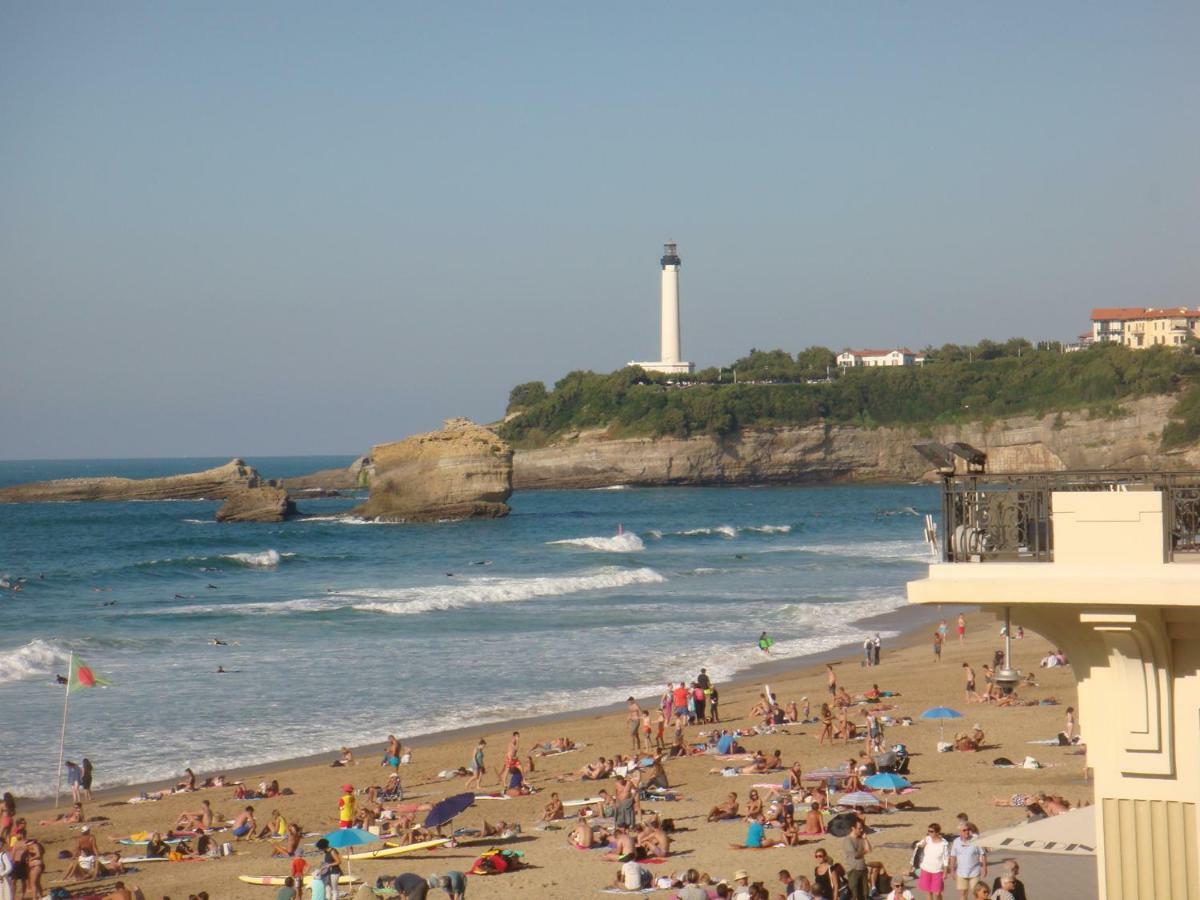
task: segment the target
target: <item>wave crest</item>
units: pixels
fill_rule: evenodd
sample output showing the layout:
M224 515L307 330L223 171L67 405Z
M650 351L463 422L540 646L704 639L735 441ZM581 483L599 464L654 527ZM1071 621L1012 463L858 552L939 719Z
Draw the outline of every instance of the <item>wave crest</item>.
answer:
M634 552L644 550L645 546L641 538L633 532L624 533L607 537L597 536L551 541L546 543L553 545L565 545L606 552Z
M67 661L70 656L69 652L53 644L39 638L31 641L23 646L11 651L0 651L0 683L16 681L31 677L49 674L57 664Z

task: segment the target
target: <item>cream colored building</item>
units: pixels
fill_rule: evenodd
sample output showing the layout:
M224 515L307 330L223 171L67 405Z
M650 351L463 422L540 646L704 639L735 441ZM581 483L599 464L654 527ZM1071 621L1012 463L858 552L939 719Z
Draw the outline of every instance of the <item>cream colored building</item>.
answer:
M837 355L836 360L838 366L844 368L871 367L886 367L923 365L925 361L924 355L905 348L891 349L848 349Z
M1200 851L1196 814L1200 796L1200 555L1196 541L1200 520L1200 475L1051 473L1026 476L958 475L943 479L944 561L930 566L928 577L908 584L909 601L924 604L974 604L1001 614L1010 606L1014 621L1042 633L1066 653L1079 681L1079 717L1095 781L1100 896L1112 900L1176 900L1200 898Z
M1128 308L1097 308L1092 310L1091 343L1116 342L1135 349L1156 346L1178 347L1186 343L1188 337L1200 337L1200 309L1176 308L1151 308L1132 307Z

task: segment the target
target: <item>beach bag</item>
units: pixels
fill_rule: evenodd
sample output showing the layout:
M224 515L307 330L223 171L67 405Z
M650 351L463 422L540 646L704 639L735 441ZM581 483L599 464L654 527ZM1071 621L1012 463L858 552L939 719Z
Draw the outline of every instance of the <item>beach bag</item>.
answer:
M993 760L993 766L998 767L1011 767L1015 765L1012 760L1006 757L998 757Z

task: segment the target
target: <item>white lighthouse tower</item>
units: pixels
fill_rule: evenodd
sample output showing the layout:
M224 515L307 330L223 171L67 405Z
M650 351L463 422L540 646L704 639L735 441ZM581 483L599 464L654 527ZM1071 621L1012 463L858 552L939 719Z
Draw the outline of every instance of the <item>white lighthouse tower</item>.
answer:
M660 295L661 313L660 360L652 362L630 362L648 371L670 374L687 374L693 372L693 363L681 360L679 309L679 271L681 263L675 242L669 242L664 245L664 251L661 260L661 291Z

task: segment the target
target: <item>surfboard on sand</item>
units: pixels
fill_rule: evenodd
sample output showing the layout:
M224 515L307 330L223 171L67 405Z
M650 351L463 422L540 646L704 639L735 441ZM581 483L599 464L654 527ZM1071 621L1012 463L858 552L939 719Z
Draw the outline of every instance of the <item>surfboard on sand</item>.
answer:
M372 851L364 851L348 855L348 859L353 860L376 859L386 859L424 850L431 850L451 842L451 838L440 838L412 844L386 847Z
M598 797L563 801L564 808L567 808L591 805L602 802L602 798Z
M247 884L282 886L288 876L264 876L238 875L239 880ZM345 874L338 877L338 885L353 885L361 883L363 879ZM303 887L309 885L312 880L312 876L304 876L302 880Z

